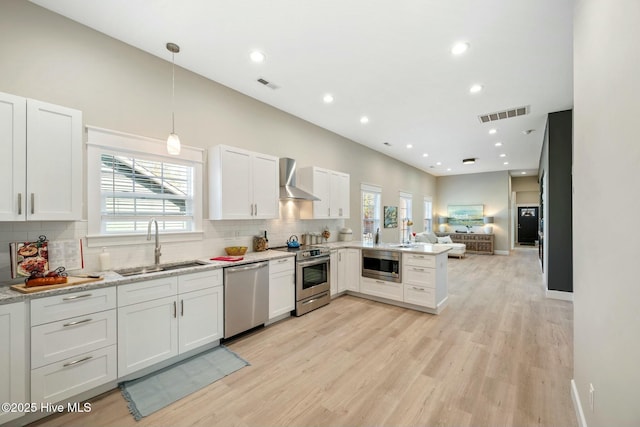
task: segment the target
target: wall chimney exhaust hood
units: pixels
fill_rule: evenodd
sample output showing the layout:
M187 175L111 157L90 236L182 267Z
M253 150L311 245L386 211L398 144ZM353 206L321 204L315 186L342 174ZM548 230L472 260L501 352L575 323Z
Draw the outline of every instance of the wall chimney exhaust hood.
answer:
M280 199L291 199L304 200L319 201L319 198L297 187L296 186L296 174L295 176L296 160L289 158L279 158L280 174Z

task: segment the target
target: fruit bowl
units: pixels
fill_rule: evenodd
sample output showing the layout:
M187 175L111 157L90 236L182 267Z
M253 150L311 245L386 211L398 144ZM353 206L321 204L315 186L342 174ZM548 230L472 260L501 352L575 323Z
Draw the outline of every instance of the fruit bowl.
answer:
M230 247L226 247L224 248L227 255L232 256L241 256L245 254L248 248L247 246L232 246Z

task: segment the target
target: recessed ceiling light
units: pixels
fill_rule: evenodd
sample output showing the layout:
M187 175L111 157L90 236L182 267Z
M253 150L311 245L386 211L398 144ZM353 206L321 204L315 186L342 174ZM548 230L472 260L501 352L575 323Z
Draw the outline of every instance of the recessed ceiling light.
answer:
M520 173L523 175L526 175L527 173L528 172L524 171Z
M424 158L428 157L428 153L424 153L423 152L422 157L426 157Z
M502 145L502 143L501 142L497 142L493 145L495 145L495 147L501 147Z
M365 124L369 122L369 118L367 116L363 116L360 118L360 122L363 124Z
M266 55L263 53L259 51L252 51L250 54L250 59L254 62L259 63L263 62L266 58Z
M498 156L502 158L506 157L506 154L503 153Z
M323 98L323 101L328 104L328 103L332 103L334 101L334 97L330 94L325 94Z
M439 166L443 164L441 162L437 162L436 165Z
M451 171L451 168L447 168L447 171Z
M476 159L474 158L465 158L467 159L463 159L462 163L465 164L475 164Z
M508 165L509 163L510 162L506 161L502 164L504 165Z
M497 133L497 131L494 127L494 129L490 129L489 131L489 135L490 134L492 135Z
M412 144L408 144L407 143L406 148L409 149L413 148L413 145Z
M470 45L469 43L465 42L457 42L459 43L455 43L451 49L451 53L454 55L459 55L465 52L469 49Z
M469 90L471 94L472 93L476 93L480 92L483 88L483 86L479 84L475 84L471 86Z

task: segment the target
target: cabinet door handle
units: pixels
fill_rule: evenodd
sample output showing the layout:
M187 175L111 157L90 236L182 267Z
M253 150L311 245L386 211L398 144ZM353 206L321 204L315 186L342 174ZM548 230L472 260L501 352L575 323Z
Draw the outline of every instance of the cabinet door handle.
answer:
M34 214L35 212L35 194L33 193L31 193L31 214Z
M255 216L257 216L258 215L257 204L256 202L255 207Z
M70 322L65 324L63 324L63 327L75 326L76 325L86 323L92 321L92 318L88 318L83 320Z
M181 300L181 317L185 316L184 315L184 300Z
M18 215L22 215L22 193L18 193Z
M330 209L329 207L328 209L328 216L330 217L331 216Z
M173 302L174 314L174 318L177 318L177 305L176 301Z
M63 301L70 301L78 299L91 297L92 295L90 292L89 294L77 295L72 296L63 298Z
M94 357L92 356L88 356L83 358L70 362L64 364L63 367L67 367L75 365L91 359Z

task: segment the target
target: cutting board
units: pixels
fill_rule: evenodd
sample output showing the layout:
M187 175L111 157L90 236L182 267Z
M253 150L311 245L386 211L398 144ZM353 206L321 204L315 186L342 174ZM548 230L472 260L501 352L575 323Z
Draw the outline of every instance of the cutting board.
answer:
M16 291L27 294L49 290L62 288L71 286L84 284L97 281L103 280L103 278L97 278L77 277L69 276L67 283L51 285L38 286L32 287L28 287L27 288L25 284L13 285L10 288Z

